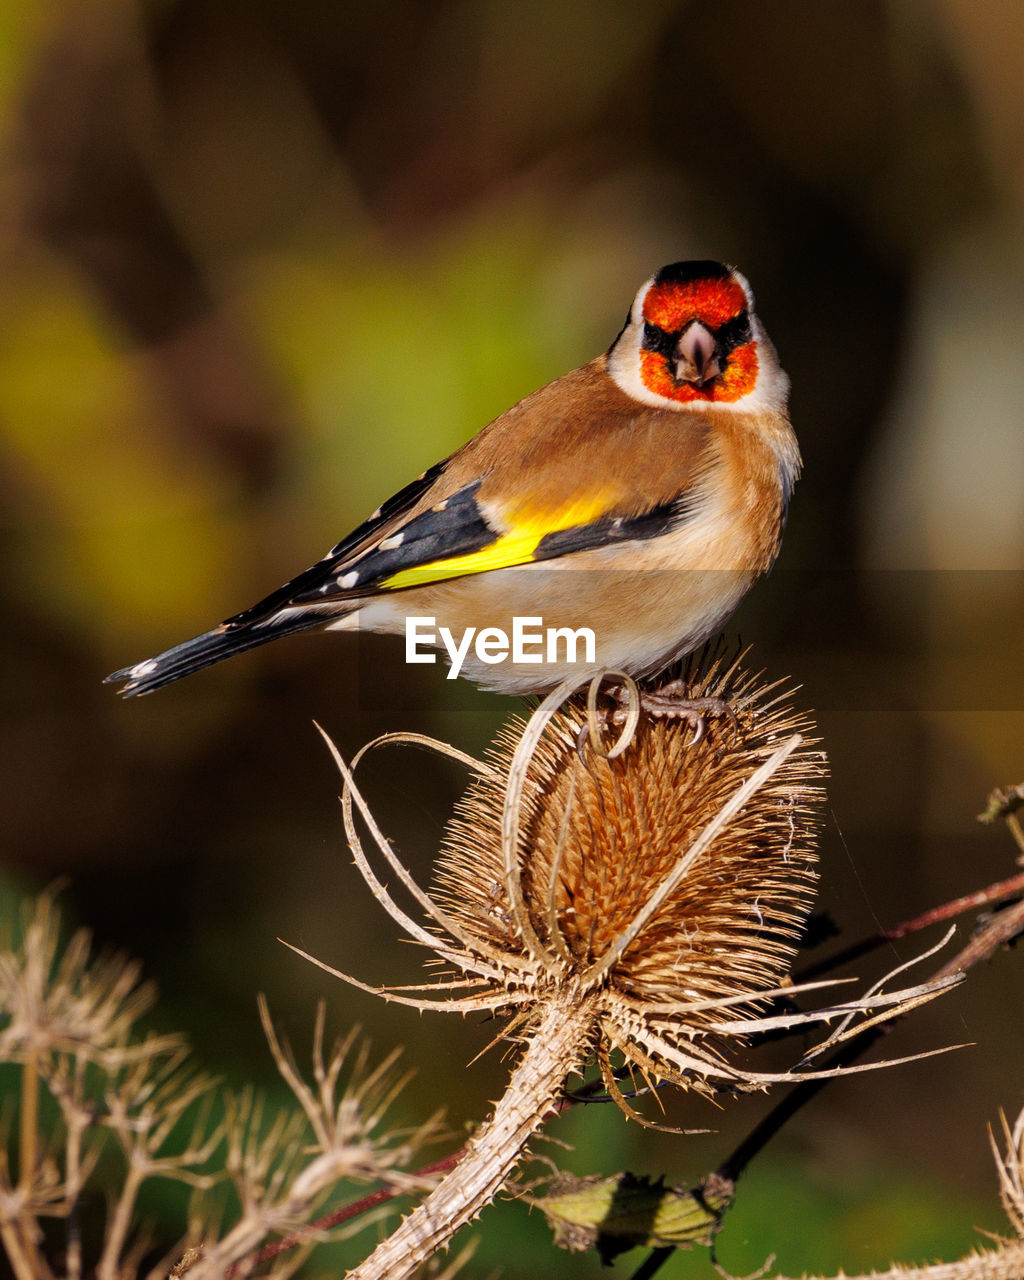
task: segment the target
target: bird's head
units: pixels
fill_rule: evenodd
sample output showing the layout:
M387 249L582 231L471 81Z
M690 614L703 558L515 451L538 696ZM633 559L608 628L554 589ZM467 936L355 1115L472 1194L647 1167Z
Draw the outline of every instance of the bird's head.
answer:
M690 261L666 265L639 289L624 327L607 355L609 372L620 388L637 400L663 408L716 404L744 410L779 410L784 408L789 383L753 310L753 296L745 277L734 269L712 261Z

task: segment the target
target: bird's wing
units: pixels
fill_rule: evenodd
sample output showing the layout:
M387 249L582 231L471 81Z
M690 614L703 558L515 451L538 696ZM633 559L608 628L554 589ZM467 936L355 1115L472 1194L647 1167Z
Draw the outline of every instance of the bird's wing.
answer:
M644 409L614 386L601 357L527 397L488 426L454 454L405 487L318 562L262 600L204 634L109 677L127 697L144 694L223 659L281 636L317 627L357 609L368 598L436 582L543 561L622 543L656 537L698 516L710 471L717 465L708 416Z
M692 494L685 492L627 515L608 513L581 519L586 504L569 502L558 516L502 521L489 516L477 498L485 478L477 479L410 518L404 519L405 506L414 502L431 472L420 479L397 496L322 560L255 605L209 631L144 662L111 674L107 682L121 683L124 696L142 695L218 661L281 636L313 628L352 610L369 597L416 586L539 561L626 541L656 537L689 517Z
M325 605L494 570L518 566L625 541L656 537L686 519L692 508L693 492L685 492L627 515L606 512L587 514L587 504L570 502L559 512L498 522L477 499L483 479L471 482L438 505L416 516L356 555L341 554L307 572L315 576L293 582L281 604L293 607ZM269 600L256 607L262 615L274 607Z

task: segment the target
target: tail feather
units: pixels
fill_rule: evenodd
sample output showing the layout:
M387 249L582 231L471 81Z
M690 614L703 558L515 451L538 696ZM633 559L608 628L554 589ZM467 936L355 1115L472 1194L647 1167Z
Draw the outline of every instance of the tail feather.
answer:
M141 696L248 649L262 645L285 635L322 626L326 620L323 614L302 610L290 616L286 615L258 624L250 623L241 625L225 623L210 631L175 646L152 658L115 672L105 678L104 683L122 683L120 694L125 697Z

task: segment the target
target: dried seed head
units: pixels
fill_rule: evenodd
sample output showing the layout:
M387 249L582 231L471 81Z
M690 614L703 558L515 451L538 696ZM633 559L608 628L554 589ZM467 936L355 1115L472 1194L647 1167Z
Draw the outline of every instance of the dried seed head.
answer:
M736 665L714 664L705 672L689 671L688 695L725 699L736 718L709 717L704 735L694 744L694 726L685 720L643 716L628 750L612 761L577 751L577 736L585 715L585 699L577 697L552 718L527 766L520 813L518 849L523 905L547 959L545 979L556 986L580 978L621 995L633 1010L652 1004L706 1005L689 1016L693 1031L720 1017L720 999L775 988L787 966L814 889L812 842L823 797L824 755L811 738L812 724ZM485 947L524 957L529 949L507 889L502 834L506 781L521 729L504 733L490 759L495 770L472 783L446 833L437 872L439 904ZM804 740L716 835L623 949L620 943L634 921L730 799L791 735L800 733Z
M432 894L420 890L376 823L345 762L331 747L344 779L343 812L355 862L377 899L410 936L433 951L449 970L422 986L381 988L338 974L359 987L417 1008L513 1015L504 1032L548 1054L542 1074L550 1085L594 1053L609 1091L624 1110L635 1115L619 1089L612 1054L644 1078L668 1080L697 1091L763 1088L781 1079L824 1078L842 1069L805 1070L811 1060L856 1032L856 1026L882 1009L907 1009L938 994L949 981L888 993L877 986L863 999L807 1011L765 1009L784 990L784 973L810 902L814 881L812 844L823 797L824 760L808 717L789 707L786 694L717 655L693 658L683 673L689 699L724 702L729 715L712 717L697 741L691 724L665 714L626 719L628 747L613 759L578 748L586 703L566 685L547 696L528 721L500 736L488 762L477 762L452 747L413 735L387 735L382 740L427 744L470 765L476 775L445 834ZM731 1060L728 1049L755 1031L773 1031L832 1022L840 1025L790 1073L751 1071ZM358 808L381 856L430 920L424 926L399 905L366 856L355 820ZM665 707L680 709L656 684L644 691Z
M613 759L577 749L587 709L568 684L549 693L527 723L503 735L485 764L417 735L387 735L383 740L427 744L470 765L476 776L445 834L432 895L421 891L373 818L346 762L332 749L344 780L343 809L352 855L374 895L402 929L447 965L448 973L420 986L379 988L340 973L347 982L416 1008L513 1015L501 1034L524 1044L505 1093L455 1169L351 1277L358 1280L405 1275L443 1245L497 1193L562 1090L565 1078L593 1052L609 1093L626 1113L640 1119L622 1092L613 1054L640 1080L668 1080L698 1092L764 1088L774 1082L829 1078L845 1068L803 1069L812 1058L856 1034L858 1026L929 1000L958 978L891 993L876 985L864 998L815 1010L763 1011L776 995L814 885L812 843L823 793L824 755L807 736L811 722L785 705L776 689L713 656L701 655L684 672L689 697L725 700L732 718L712 720L698 742L690 725L666 716L626 720L627 748ZM791 1072L757 1072L731 1062L726 1049L752 1032L787 1030L833 1021L840 1025ZM366 855L354 817L358 808L382 860L430 920L426 926L401 907ZM786 990L802 994L820 983Z

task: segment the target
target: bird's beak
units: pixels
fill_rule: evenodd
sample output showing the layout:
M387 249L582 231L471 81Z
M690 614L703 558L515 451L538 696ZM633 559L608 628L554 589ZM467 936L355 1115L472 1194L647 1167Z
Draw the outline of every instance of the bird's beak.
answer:
M698 321L693 321L680 336L676 345L673 358L676 380L701 386L721 373L716 339L712 332Z

